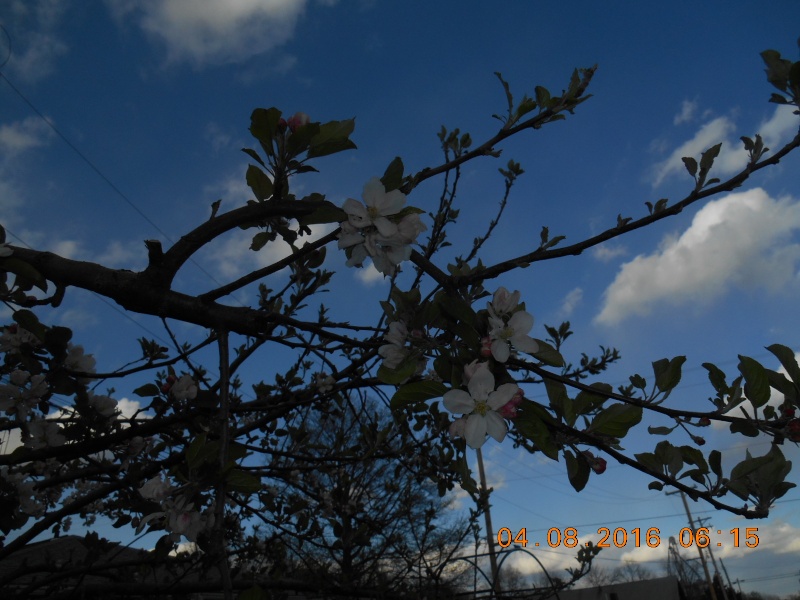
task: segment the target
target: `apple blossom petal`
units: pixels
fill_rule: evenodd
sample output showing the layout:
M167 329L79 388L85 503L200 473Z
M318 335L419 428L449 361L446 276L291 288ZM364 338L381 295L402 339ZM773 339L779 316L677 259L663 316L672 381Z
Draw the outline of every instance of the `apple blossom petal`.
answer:
M366 207L360 202L356 200L347 198L341 207L348 215L348 220L351 225L358 228L362 228L371 225L371 220L369 217Z
M526 335L520 334L512 337L511 342L517 350L532 354L539 351L539 345L534 339Z
M396 189L385 193L381 201L379 208L381 215L392 215L396 214L402 210L406 202L406 197L403 193Z
M368 253L366 248L364 244L354 246L351 256L348 260L346 264L348 266L361 266L364 260L368 257Z
M512 383L506 383L498 387L498 389L491 393L488 398L487 403L492 410L497 410L507 403L512 399L519 389L519 385Z
M527 334L533 326L534 322L534 317L525 311L519 311L514 313L509 320L508 325L515 333Z
M367 206L377 208L382 199L385 195L385 187L378 177L373 177L365 183L362 193L362 196Z
M364 237L359 233L343 233L338 237L338 248L342 249L356 245L364 242Z
M388 238L395 235L397 232L397 225L393 223L383 216L379 216L373 220L373 223L377 229L380 235Z
M489 411L484 418L488 434L498 442L502 442L507 432L507 426L502 417L493 411Z
M485 401L494 390L495 380L493 374L488 369L480 369L475 372L468 383L469 394L477 401Z
M498 362L505 363L508 359L510 355L510 351L508 343L504 340L500 339L492 340L491 351L492 355Z
M458 414L467 414L472 412L475 407L475 401L465 390L455 389L447 392L443 395L443 404L450 412Z
M487 422L486 418L480 415L472 414L467 419L464 436L468 445L474 449L481 447L485 441L487 429Z

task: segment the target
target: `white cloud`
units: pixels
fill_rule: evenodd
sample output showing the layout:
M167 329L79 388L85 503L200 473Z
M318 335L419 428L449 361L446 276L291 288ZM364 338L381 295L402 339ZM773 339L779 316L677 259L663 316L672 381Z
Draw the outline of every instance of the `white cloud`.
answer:
M123 398L118 401L117 407L123 418L133 418L141 408L140 402L135 400L131 400L127 398ZM145 416L140 414L138 418L146 418Z
M355 275L357 279L367 286L372 286L384 280L384 275L377 270L371 262L366 266L356 270Z
M746 166L748 157L741 141L732 135L737 127L728 117L717 117L701 127L692 139L686 141L673 151L667 159L655 165L653 187L659 186L667 177L678 174L689 178L681 157L692 157L699 160L701 153L717 143L722 143L721 151L714 163L710 177L730 175L738 172ZM777 106L771 117L761 122L755 130L764 139L765 145L775 151L797 130L797 117L793 114L792 107ZM677 125L681 112L675 119Z
M674 125L678 125L682 123L690 121L693 119L698 107L697 102L685 100L682 103L680 112L676 114L673 121Z
M42 80L54 71L57 59L68 51L68 46L58 38L57 32L69 3L59 0L16 0L11 3L9 12L11 20L9 29L13 30L13 45L7 68L17 76L30 83Z
M216 153L230 145L232 137L226 132L215 122L211 122L206 125L204 136L210 143Z
M296 23L305 10L306 0L228 0L224 2L200 2L192 0L107 0L107 4L118 20L135 14L142 29L166 49L168 63L188 62L198 68L211 64L237 63L268 51L285 43L293 36Z
M21 168L19 159L22 154L32 149L46 145L54 134L48 125L38 117L29 117L23 120L7 123L0 125L0 223L9 227L13 227L22 222L17 213L17 208L26 202L24 178L27 173Z
M237 230L228 235L224 240L213 243L207 247L208 261L214 265L214 270L224 278L231 279L241 276L248 272L268 266L290 255L291 249L288 244L282 241L279 236L274 242L267 243L261 250L257 251L250 250L252 239L260 230L254 228L246 230ZM337 227L331 223L323 225L310 225L312 234L298 239L297 245L301 247L307 242L311 242L322 237ZM206 260L202 259L201 264Z
M20 121L0 125L0 150L4 156L4 160L16 157L29 149L45 145L53 134L52 130L39 116L32 116Z
M798 123L797 115L793 114L793 106L778 105L775 109L772 117L761 123L757 130L761 135L766 145L775 151L793 135L797 131Z
M693 138L683 143L664 161L656 165L653 187L659 186L667 176L684 173L689 178L681 157L694 157L698 159L702 152L722 141L723 145L720 154L715 162L714 173L734 173L746 164L747 156L740 144L735 147L725 141L735 128L734 123L726 117L719 117L702 126Z
M795 277L800 256L800 244L789 244L786 239L800 227L800 203L787 199L773 200L761 188L732 194L710 202L697 213L690 226L682 235L666 236L659 250L649 255L640 255L623 265L614 281L605 291L603 310L594 318L598 324L613 325L632 315L646 315L659 303L679 305L695 302L708 302L720 295L731 285L775 291L785 286Z
M592 253L593 257L602 262L608 262L620 256L626 255L628 251L626 247L621 245L603 244L604 245L597 246L592 249Z
M110 242L106 249L96 257L93 261L109 268L118 268L122 267L132 270L137 270L144 267L146 263L146 249L143 243L140 241L124 243L115 240Z
M565 297L560 308L559 313L564 317L571 315L577 305L582 301L583 295L583 291L580 287L576 287L569 292Z

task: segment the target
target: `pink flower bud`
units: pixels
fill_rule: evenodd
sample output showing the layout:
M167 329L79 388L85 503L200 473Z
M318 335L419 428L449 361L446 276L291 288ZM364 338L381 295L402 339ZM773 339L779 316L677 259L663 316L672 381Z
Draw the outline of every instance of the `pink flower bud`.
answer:
M487 358L492 355L491 347L492 341L490 336L486 336L481 339L481 348L480 353L482 357Z
M302 112L298 112L288 119L288 126L291 132L295 132L298 128L305 125L309 123L310 119L309 115Z
M706 442L704 438L700 436L692 436L692 440L698 445L701 446L705 444Z
M706 417L701 417L698 422L697 425L702 427L706 427L712 424L710 418Z

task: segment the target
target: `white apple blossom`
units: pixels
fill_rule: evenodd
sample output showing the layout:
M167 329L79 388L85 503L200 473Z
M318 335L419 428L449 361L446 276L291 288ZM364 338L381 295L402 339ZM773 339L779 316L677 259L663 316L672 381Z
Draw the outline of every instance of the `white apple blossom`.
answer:
M55 422L42 419L29 422L28 427L29 437L25 442L25 446L34 450L49 447L57 447L66 444L66 438L62 435L60 426Z
M383 366L389 369L395 369L400 366L409 354L409 349L405 345L408 335L407 327L403 321L395 321L390 323L388 332L384 336L384 340L390 343L384 345L379 348L379 353L384 359Z
M171 492L173 488L172 488L171 484L163 479L161 474L150 479L141 486L138 491L143 498L151 500L160 501L166 498Z
M400 220L387 218L400 213L405 203L405 195L398 190L386 191L380 179L374 177L365 185L363 195L366 205L352 199L347 199L342 207L348 216L348 220L340 223L341 231L338 238L338 248L349 249L348 266L361 266L368 256L372 258L375 268L385 275L394 275L397 265L411 257L411 245L421 232L427 229L417 213L406 214Z
M196 542L200 532L206 528L206 519L197 511L193 510L194 506L192 503L188 503L184 497L180 497L174 500L167 500L164 504L166 520L166 527L171 532L173 541L179 542L181 534L192 542Z
M65 366L72 371L87 373L93 373L95 370L96 361L93 355L85 355L83 346L68 344L68 354L64 362Z
M184 374L174 383L170 389L171 393L176 400L192 400L196 398L198 391L197 385L189 374Z
M38 346L40 342L37 336L31 332L16 324L12 324L11 326L5 327L0 335L0 352L13 354L17 354L23 344L29 344L33 346Z
M9 375L9 383L0 385L0 410L14 412L17 420L25 420L32 410L50 390L43 373L31 377L29 372L17 369Z
M445 393L443 397L444 406L451 412L467 416L463 428L463 436L470 447L479 448L484 444L487 433L499 442L503 440L507 432L507 426L502 416L498 415L497 410L504 406L517 394L519 387L512 383L503 384L495 390L495 379L489 368L480 368L475 370L467 385L469 392L459 389L454 389ZM461 424L452 426L451 433L461 434Z
M390 221L387 217L398 213L404 207L406 200L405 194L397 190L386 191L384 186L379 178L374 177L365 184L362 196L364 200L364 205L356 200L349 198L344 202L342 208L348 215L348 221L352 226L360 229L370 226L376 227L379 233L384 236L393 236L397 231L397 225Z
M93 407L101 415L105 417L111 417L116 413L117 407L117 401L109 396L101 395L96 395L89 391L89 400L88 398L89 405Z
M539 348L538 343L532 338L528 334L533 326L534 320L532 316L525 311L517 311L506 321L500 317L489 317L489 322L491 342L491 354L498 362L505 363L511 354L511 348L528 353L538 352Z
M319 391L323 393L326 393L332 390L336 382L333 377L323 372L315 373L315 384Z
M493 295L493 300L487 304L487 309L492 317L497 317L513 313L519 304L520 294L518 290L511 293L504 287L499 287Z

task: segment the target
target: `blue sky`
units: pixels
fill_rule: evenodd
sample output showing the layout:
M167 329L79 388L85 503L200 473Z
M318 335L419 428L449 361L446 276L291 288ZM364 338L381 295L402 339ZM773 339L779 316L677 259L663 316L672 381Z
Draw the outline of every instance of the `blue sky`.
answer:
M238 206L251 197L244 180L250 111L275 105L288 114L301 110L322 121L355 117L357 150L318 160L319 171L296 181L297 193L322 192L335 203L360 195L363 184L399 155L410 172L441 162L436 135L441 126L469 131L477 142L495 133L505 100L493 72L500 71L518 97L540 84L557 93L566 86L573 68L599 65L588 101L566 120L507 142L500 162L488 159L465 167L461 184L461 219L450 235L461 254L494 214L504 186L496 170L512 157L525 169L483 262L496 262L535 247L542 225L574 242L615 225L617 214L635 217L645 214L644 201L680 200L692 184L679 158L724 142L713 176L732 175L742 164L740 136L760 132L773 149L797 132L798 118L770 103L759 52L770 47L796 59L800 4L785 0L758 6L751 2L600 3L581 0L561 7L535 2L408 2L280 0L211 2L124 0L86 3L73 0L6 1L0 5L0 22L11 38L11 53L2 73L93 166L88 165L5 81L0 84L0 219L12 241L117 268L140 269L145 265L144 239L173 240L208 217L210 204L221 197L224 208ZM569 319L576 333L566 348L573 359L602 345L618 347L624 360L602 379L620 385L634 372L647 376L653 359L687 354L682 386L669 400L679 406L706 407L711 390L700 364L710 360L731 374L741 353L778 366L763 347L777 341L800 351L798 304L800 247L800 157L792 156L733 193L573 258L535 265L496 282L521 293L536 322L533 336L546 337L542 325ZM489 442L485 452L494 493L494 525L544 534L549 527L578 527L583 540L600 527L660 527L664 540L686 524L680 498L646 490L648 479L613 464L580 494L572 492L562 466ZM800 522L796 492L790 492L766 521L744 522L693 503L691 509L720 529L757 526L762 539L758 549L723 547L720 553L732 579L746 580L741 587L775 593L797 592L797 576L750 583L754 579L795 574ZM51 320L70 325L103 369L116 367L136 356L138 336L165 335L156 321L126 316L92 296L75 291ZM276 250L249 252L246 234L221 241L203 256L204 271L190 268L177 283L188 290L206 289L274 258ZM330 265L340 273L325 300L340 318L360 318L366 298L381 298L387 288L375 271L346 269L343 256L330 248ZM707 446L725 450L727 468L742 458L747 440L758 455L769 449L762 440L734 439L723 430L709 429ZM599 563L611 568L628 556L660 572L667 553L663 548L604 552ZM408 202L432 211L442 187L439 180L424 182ZM644 451L656 443L644 430L624 443L630 451ZM539 557L555 570L567 565L568 555L541 551ZM186 340L199 333L178 327ZM797 461L796 447L784 451Z

